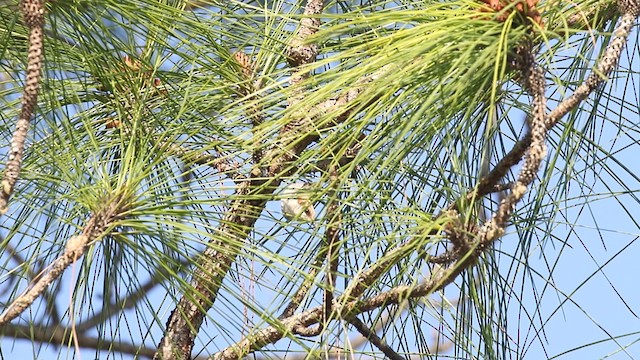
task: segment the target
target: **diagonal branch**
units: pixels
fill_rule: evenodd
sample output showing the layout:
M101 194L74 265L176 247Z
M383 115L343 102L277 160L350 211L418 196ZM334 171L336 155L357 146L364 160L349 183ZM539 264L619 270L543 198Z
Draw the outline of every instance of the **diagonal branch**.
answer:
M249 233L266 204L268 199L278 186L286 171L285 165L301 153L315 138L310 128L310 118L305 118L301 121L294 122L283 127L275 144L253 168L249 179L238 186L237 197L231 206L217 231L219 236L211 242L197 261L197 268L190 284L196 297L183 295L170 316L166 326L166 331L159 344L155 359L188 359L191 355L195 338L201 326L207 311L215 302L222 282L240 251ZM302 21L288 51L290 65L295 68L308 64L314 61L318 51L317 45L303 45L304 41L312 34L316 32L320 21L313 16L321 13L324 5L322 0L309 0L304 12L307 16ZM305 72L297 72L292 77L292 87L305 78ZM301 100L304 93L294 93L295 100L290 101L290 106ZM263 169L261 164L268 164L268 169ZM282 149L292 149L283 153Z
M545 124L546 128L549 129L556 125L559 120L572 110L600 85L605 82L619 60L621 53L631 29L638 15L637 3L635 9L631 6L631 10L623 13L619 24L614 32L614 36L601 59L596 68L589 76L575 91L571 96L563 101L552 111L548 115ZM502 158L491 172L485 177L481 179L476 189L467 194L466 198L469 200L478 199L492 192L492 190L507 173L511 167L519 162L530 145L532 140L530 132L523 139L519 140L509 152Z
M392 348L381 338L365 324L361 320L354 316L348 320L362 335L363 337L367 339L375 346L383 352L389 359L396 360L407 360L400 355Z
M6 252L10 254L8 255L17 262L19 267L23 266L26 268L26 272L30 279L33 280L38 277L38 271L34 270L33 268L20 254L9 242L3 244L4 250ZM56 307L55 296L54 294L56 293L55 289L50 289L50 291L43 291L43 298L44 296L46 310L50 317L53 322L59 322L60 318L58 311ZM8 292L10 287L6 286ZM1 243L4 239L0 239Z
M35 283L26 291L11 303L0 316L0 326L4 325L21 314L26 309L46 290L48 286L60 276L66 268L82 257L91 242L95 240L115 222L121 217L127 206L125 199L121 196L116 195L107 200L101 209L94 214L87 222L81 234L70 238L67 242L64 252L49 267L48 271L43 274L39 279L34 279Z

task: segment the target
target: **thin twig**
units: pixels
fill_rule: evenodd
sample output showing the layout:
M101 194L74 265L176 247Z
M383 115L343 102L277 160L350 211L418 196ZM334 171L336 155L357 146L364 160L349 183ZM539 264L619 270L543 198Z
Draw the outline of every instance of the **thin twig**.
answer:
M108 351L112 353L130 354L136 357L150 358L155 354L155 349L124 342L108 340L101 337L94 337L75 332L70 328L66 328L59 325L55 325L46 327L42 326L6 324L3 328L3 336L19 339L26 339L26 340L65 346L71 342L73 337L75 337L79 346L83 348Z
M389 359L396 360L407 360L400 355L392 348L381 338L373 331L366 326L361 320L354 316L348 320L357 330L375 346L385 354Z

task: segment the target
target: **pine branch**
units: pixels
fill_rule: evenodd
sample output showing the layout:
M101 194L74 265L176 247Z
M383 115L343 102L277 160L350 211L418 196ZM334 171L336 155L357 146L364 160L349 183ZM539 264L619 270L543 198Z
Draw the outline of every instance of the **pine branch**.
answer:
M309 135L308 124L303 121L285 126L281 129L279 139L263 159L257 159L249 180L239 185L237 192L240 196L231 206L226 217L217 231L221 238L213 240L197 261L198 265L191 283L193 291L198 297L183 296L167 322L166 331L158 347L155 359L186 359L191 356L193 345L206 313L215 300L223 280L239 252L249 232L265 206L269 195L278 187L286 164L298 155L313 141L314 137ZM314 61L318 50L316 45L302 45L308 36L316 31L319 20L312 17L321 13L323 8L323 0L310 0L303 14L309 16L303 19L289 50L290 64L294 69ZM305 74L296 72L292 77L294 84L296 78L303 79ZM288 149L292 141L296 141L292 151L283 152L279 149ZM262 164L269 164L269 170L261 169ZM245 200L254 196L260 200Z
M547 130L556 125L559 120L571 111L599 86L606 81L608 76L613 70L618 62L623 48L632 27L638 15L637 5L635 8L631 7L629 11L623 13L619 24L614 32L614 37L602 57L596 68L571 96L564 100L552 111L548 115L545 122ZM466 197L467 200L479 199L492 192L494 188L513 166L521 161L532 140L530 132L514 145L512 149L503 157L489 174L480 180L476 189L468 193Z
M415 286L398 286L391 290L365 300L356 300L380 275L389 266L411 248L406 244L395 250L377 262L352 281L353 286L334 302L334 311L339 318L348 319L362 313L393 304L398 304L406 299L425 296L443 288L454 281L460 273L474 264L479 256L498 238L503 234L508 218L535 178L546 152L546 132L563 116L580 102L603 81L616 64L631 27L638 13L638 2L622 2L620 6L625 11L614 37L597 69L573 95L562 103L547 116L543 71L536 64L530 48L524 49L522 69L526 84L533 98L530 131L499 164L490 174L481 181L476 191L467 196L472 199L481 197L494 190L498 182L506 173L510 167L521 160L526 150L525 163L516 181L511 187L511 192L504 198L495 214L477 231L465 252L451 254L451 265L447 268L434 271L430 279ZM289 331L302 327L306 328L323 320L325 308L321 306L283 320L279 327L269 327L248 336L239 342L214 355L213 359L233 359L244 356L280 339Z
M22 0L21 9L24 21L29 30L28 60L21 112L16 125L16 129L12 137L10 146L9 157L1 184L0 195L0 217L8 211L8 203L20 174L26 138L37 102L43 64L44 34L43 36L45 17L44 0Z
M63 254L53 261L46 272L39 278L35 279L31 287L11 303L0 316L0 326L4 325L21 314L26 309L44 292L51 283L60 277L65 269L82 257L89 246L91 242L99 238L116 221L121 218L122 214L127 208L127 199L120 196L116 195L110 197L102 206L87 222L81 234L70 238L67 242Z
M400 355L392 348L381 338L377 334L364 324L361 320L354 316L348 320L362 335L365 338L369 340L372 344L383 352L389 359L396 360L407 360Z

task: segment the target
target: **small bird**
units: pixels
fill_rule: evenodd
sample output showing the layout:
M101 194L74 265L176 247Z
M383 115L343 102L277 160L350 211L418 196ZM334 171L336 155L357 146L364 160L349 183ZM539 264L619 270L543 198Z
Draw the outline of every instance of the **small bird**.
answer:
M281 210L286 219L292 221L304 221L311 222L315 220L316 214L314 207L309 198L309 193L304 190L312 186L306 183L294 183L286 186L282 193L283 198L281 201Z

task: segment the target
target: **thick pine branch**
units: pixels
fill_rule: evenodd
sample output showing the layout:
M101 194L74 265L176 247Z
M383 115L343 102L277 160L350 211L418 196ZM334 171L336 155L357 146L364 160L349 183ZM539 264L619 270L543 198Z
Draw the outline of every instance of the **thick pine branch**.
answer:
M218 236L203 253L198 260L191 284L195 296L186 295L181 298L168 320L165 333L159 345L155 359L185 359L190 358L196 336L209 309L216 300L220 287L230 268L240 251L249 233L266 204L267 200L280 183L286 164L300 154L315 138L308 132L311 128L308 117L283 127L280 133L280 139L273 148L269 150L263 159L259 159L252 170L248 181L241 183L237 191L238 197L228 209L228 213L217 232ZM303 45L304 40L317 31L319 23L313 16L322 13L323 5L322 0L310 0L303 14L311 16L302 20L296 36L289 48L290 65L295 69L315 61L318 49L316 45ZM292 78L293 86L296 86L296 79L303 79L306 75L296 72ZM301 100L297 95L295 101L289 101L291 105ZM262 168L263 164L269 164L268 171ZM294 149L283 153L281 149Z

